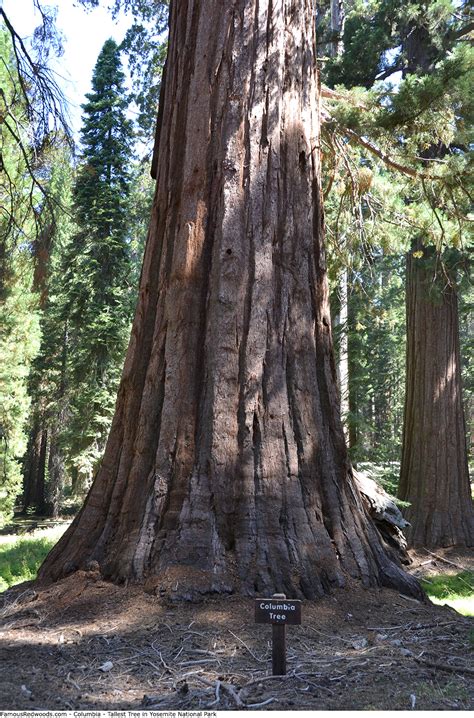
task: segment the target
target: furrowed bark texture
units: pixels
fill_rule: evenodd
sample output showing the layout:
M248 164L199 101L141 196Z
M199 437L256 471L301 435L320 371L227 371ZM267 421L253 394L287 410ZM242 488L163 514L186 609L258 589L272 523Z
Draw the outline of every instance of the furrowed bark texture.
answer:
M465 426L462 402L457 297L455 288L448 283L445 276L434 278L433 266L409 253L407 261L407 370L403 446L399 497L412 504L404 513L411 524L406 530L410 544L432 548L455 545L474 546L474 514L470 491L467 456ZM441 281L442 285L434 297L431 289Z
M172 582L178 596L191 597L200 591L283 592L314 597L354 576L366 585L389 584L417 593L417 585L388 559L351 478L338 408L323 249L323 221L320 190L318 89L315 65L314 2L310 0L238 0L222 3L206 0L181 0L171 5L170 40L156 159L157 189L141 280L140 296L114 419L103 463L82 512L42 567L40 577L54 578L96 559L105 575L115 580Z

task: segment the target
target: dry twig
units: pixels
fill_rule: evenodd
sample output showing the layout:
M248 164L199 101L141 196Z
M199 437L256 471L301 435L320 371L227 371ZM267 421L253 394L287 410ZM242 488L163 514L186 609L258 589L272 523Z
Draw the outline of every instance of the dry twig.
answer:
M250 654L256 661L261 663L265 661L265 659L258 658L256 655L243 640L229 629L228 628L228 632L245 647Z
M452 673L465 673L469 675L474 675L474 670L467 667L456 666L452 666L448 664L443 664L428 660L424 659L415 658L414 660L421 665L433 668L439 670Z

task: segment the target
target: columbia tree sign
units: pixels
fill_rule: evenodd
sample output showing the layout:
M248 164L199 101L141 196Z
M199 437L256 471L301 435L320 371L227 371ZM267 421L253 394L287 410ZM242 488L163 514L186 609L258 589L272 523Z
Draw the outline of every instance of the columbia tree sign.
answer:
M261 598L255 599L255 622L261 624L272 624L272 669L273 675L286 675L286 644L285 625L301 625L301 601L286 599L285 594L274 594L272 598Z

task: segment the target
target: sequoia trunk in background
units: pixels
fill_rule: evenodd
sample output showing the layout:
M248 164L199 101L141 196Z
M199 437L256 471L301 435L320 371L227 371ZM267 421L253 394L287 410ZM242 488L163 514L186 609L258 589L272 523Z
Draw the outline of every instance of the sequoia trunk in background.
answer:
M474 512L470 492L465 431L461 387L458 308L456 289L442 271L440 262L434 265L435 249L416 245L408 255L407 264L407 350L406 389L403 444L399 497L411 504L404 514L412 526L405 529L410 543L418 547L470 546L474 544ZM422 257L413 256L417 249L423 253Z
M113 422L103 462L81 512L40 569L40 578L55 579L92 561L99 562L103 575L117 581L143 581L188 598L207 592L274 593L315 597L355 576L366 586L384 584L417 594L419 586L390 560L364 508L350 472L340 418L332 349L324 251L320 185L318 87L315 61L314 0L240 0L218 3L213 0L181 0L171 4L169 55L161 101L156 160L157 188L141 279L140 296Z

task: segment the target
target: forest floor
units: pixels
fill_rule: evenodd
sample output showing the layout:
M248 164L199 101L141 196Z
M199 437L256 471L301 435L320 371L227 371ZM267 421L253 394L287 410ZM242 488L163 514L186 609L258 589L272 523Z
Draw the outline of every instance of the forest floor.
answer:
M466 710L474 708L472 653L474 646L474 620L459 614L449 607L417 602L390 590L367 591L355 586L314 602L302 602L302 625L287 627L288 676L271 676L271 626L254 624L253 600L234 597L209 599L199 604L174 604L147 593L135 586L119 587L102 580L98 573L79 571L54 585L42 587L31 584L16 586L0 595L0 710L240 710L244 709L281 710L371 710L375 709ZM418 575L452 569L450 565L427 554L415 555L411 570ZM443 557L470 570L474 567L474 556L444 552Z

